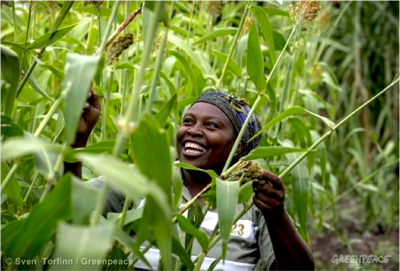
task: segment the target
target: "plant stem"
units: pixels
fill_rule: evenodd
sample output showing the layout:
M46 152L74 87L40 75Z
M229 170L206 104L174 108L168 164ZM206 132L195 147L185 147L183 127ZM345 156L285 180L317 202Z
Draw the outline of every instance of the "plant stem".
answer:
M117 14L118 8L120 1L121 0L116 0L118 1L115 1L112 12L107 24L106 29L102 38L102 40L101 44L99 48L96 52L95 55L103 55L105 48L106 50L106 45L109 34L110 34L113 23L115 21Z
M19 163L15 163L7 175L3 182L1 186L1 189L2 193L4 192L11 180L13 176L17 170L20 164Z
M182 215L186 210L190 208L191 204L192 205L201 197L207 192L210 190L211 186L212 183L210 183L205 187L189 201L185 204L178 210L178 214ZM175 223L177 219L177 218L175 215L172 220L173 223Z
M198 259L198 260L193 270L193 271L197 271L200 270L202 264L206 255L204 252L201 252L197 259Z
M138 14L141 14L142 10L142 6L140 6L140 7L128 16L126 17L124 21L111 35L108 39L105 45L105 48L107 48L115 39L128 25Z
M36 57L35 59L34 57L33 62L29 69L22 80L16 92L16 97L17 99L19 95L26 83L37 64ZM45 48L43 48L39 53L37 57L37 59L40 59L45 51Z
M101 137L101 141L106 140L106 129L107 125L106 124L107 118L107 114L110 97L111 91L112 82L114 73L114 70L111 70L109 79L109 83L107 89L105 97L104 106L103 105L104 109L102 111L102 124Z
M152 47L151 45L158 27L158 22L160 15L162 2L156 2L155 13L153 19L150 23L149 32L146 38L145 44L150 45L144 47L140 68L135 76L133 91L132 91L128 107L125 113L124 120L124 124L121 128L121 130L117 137L113 152L113 156L117 156L122 152L124 143L128 138L131 132L131 121L137 121L141 112L136 112L134 115L134 109L138 109L136 110L139 111L140 92L146 68Z
M124 202L123 209L120 216L119 226L122 230L123 229L126 216L127 212L130 202L130 201L129 197L126 197Z
M169 27L167 27L163 38L160 47L159 46L156 62L156 67L155 67L152 79L150 86L150 91L148 103L147 108L147 112L151 114L151 109L153 105L156 95L156 88L158 79L162 64L163 58L165 52L165 48L167 43L169 30ZM174 3L176 2L172 1L171 4L171 10L169 16L171 18L173 13Z
M104 205L109 189L109 185L106 183L104 183L96 204L94 213L90 222L90 225L93 229L97 225L100 219L100 217L102 213Z
M243 124L238 136L237 136L236 140L223 169L222 171L223 173L228 169L235 154L237 149L246 129L251 117L253 114L260 101L263 94L260 93L257 97L250 111L247 116L245 121Z
M33 188L36 183L36 181L39 175L39 172L36 172L32 179L32 182L23 200L24 203L26 203Z
M231 48L224 66L220 77L217 83L216 88L218 90L219 90L222 84L223 79L227 70L228 65L230 60L231 60L232 56L237 44L237 42L241 33L245 20L251 4L251 1L249 1L245 8L245 10L241 19L239 27L234 39L233 43Z

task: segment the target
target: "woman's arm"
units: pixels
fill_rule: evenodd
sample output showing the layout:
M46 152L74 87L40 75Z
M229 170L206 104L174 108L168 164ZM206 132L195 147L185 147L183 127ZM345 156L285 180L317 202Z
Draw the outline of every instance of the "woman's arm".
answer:
M311 252L307 245L300 236L295 228L291 219L284 208L284 204L285 188L279 177L263 169L263 179L266 181L265 184L253 183L253 187L255 192L253 200L255 204L261 212L266 222L274 252L275 260L275 266L271 266L276 270L314 270L314 260Z
M81 116L79 120L76 139L72 147L75 148L85 147L87 143L89 137L92 130L96 124L99 118L101 108L99 100L99 97L97 93L91 90L88 95L88 98L84 105ZM64 173L70 172L80 178L82 177L82 162L72 163L68 163L64 162L64 169L65 167Z

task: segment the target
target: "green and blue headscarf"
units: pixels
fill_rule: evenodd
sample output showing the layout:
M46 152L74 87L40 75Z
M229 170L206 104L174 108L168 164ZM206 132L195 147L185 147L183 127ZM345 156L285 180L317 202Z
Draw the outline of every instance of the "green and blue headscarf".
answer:
M234 95L222 92L209 92L201 95L194 103L203 102L215 105L216 106L225 113L233 125L237 137L250 111L247 100L237 98ZM236 157L237 159L248 154L251 150L257 147L261 139L261 135L257 136L256 138L249 142L247 141L250 139L261 130L261 125L257 117L253 114L250 119L249 123L241 140L242 142L242 148L240 152Z

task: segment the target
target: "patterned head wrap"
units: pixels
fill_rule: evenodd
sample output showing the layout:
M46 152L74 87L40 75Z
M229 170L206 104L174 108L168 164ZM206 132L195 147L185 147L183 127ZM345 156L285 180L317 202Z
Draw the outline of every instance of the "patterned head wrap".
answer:
M230 120L233 125L236 135L238 135L250 111L247 100L237 98L231 94L220 92L209 92L201 95L193 104L199 102L203 102L215 105L216 106L225 113L225 114ZM243 146L240 152L236 157L237 159L248 154L251 150L257 147L261 139L261 134L250 142L247 141L261 130L261 125L257 117L253 114L251 117L243 136L241 140Z

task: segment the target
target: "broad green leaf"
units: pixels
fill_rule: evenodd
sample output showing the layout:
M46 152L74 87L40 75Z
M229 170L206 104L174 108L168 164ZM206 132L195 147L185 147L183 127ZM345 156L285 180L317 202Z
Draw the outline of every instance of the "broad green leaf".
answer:
M142 119L137 127L133 131L131 135L131 152L137 168L152 181L155 181L162 189L168 199L167 206L159 206L154 197L148 197L146 201L146 207L152 211L149 214L154 235L161 254L163 258L163 264L165 269L171 269L171 233L169 225L172 218L170 211L167 216L161 216L158 214L162 208L170 208L172 201L172 161L170 156L169 147L166 134L160 130L157 122L152 116L146 115Z
M120 228L115 228L114 231L114 236L115 240L116 240L124 246L130 251L133 253L131 254L138 256L140 260L144 263L151 269L151 265L150 264L138 248L140 246L135 246L135 244L130 236ZM100 224L104 225L108 225L110 221L108 221L102 217L100 219Z
M273 31L274 46L276 51L282 51L286 43L286 40L284 36L280 33L276 31ZM291 53L290 46L288 46L287 49L288 53L292 54Z
M136 166L139 170L151 180L154 180L161 187L168 198L169 202L171 202L172 174L172 161L169 150L169 144L165 132L162 131L152 116L147 115L142 118L138 126L136 126L131 135L131 153Z
M278 15L282 16L289 17L289 15L288 11L274 8L263 8L266 13L272 15Z
M282 155L282 154L298 152L303 152L307 151L306 149L292 148L288 147L274 146L267 146L265 147L258 147L254 149L247 155L241 158L241 160L253 160L261 158L266 158L274 156Z
M56 227L58 221L63 220L65 221L71 219L71 175L67 174L61 179L57 183L55 187L42 202L34 206L28 217L24 221L24 223L19 233L13 240L5 252L8 257L15 258L19 257L27 259L31 259L39 254L44 245L49 241L53 231Z
M213 73L212 69L208 62L202 60L198 54L194 52L190 46L187 43L177 36L170 33L168 36L168 42L169 42L182 49L187 54L188 54L192 61L192 64L198 66L201 70L203 74L204 75L212 75Z
M105 140L90 145L83 148L74 148L68 149L65 153L65 155L64 160L68 162L76 162L77 160L75 156L80 153L94 153L92 154L99 153L97 154L103 153L107 153L111 154L115 144L115 140ZM124 150L125 150L129 149L129 145L127 141L124 145Z
M6 225L4 225L1 229L1 250L5 252L9 250L9 246L13 244L13 240L16 238L23 228L24 224L25 221L21 220L15 220Z
M312 140L311 134L309 129L300 118L290 118L288 121L297 132L298 136L301 137L305 138L308 146L312 146L311 145L313 141Z
M208 250L209 240L205 232L202 231L193 226L187 218L181 215L177 215L177 221L181 230L189 234L194 236L204 251Z
M36 152L49 151L59 150L59 147L38 139L34 138L13 138L5 141L1 146L1 157L2 161L4 161L20 157L29 154Z
M269 21L265 11L263 8L257 6L253 6L249 9L252 13L257 19L261 28L264 38L268 46L269 50L270 57L272 61L272 64L275 64L276 60L275 55L275 49L273 35L272 29Z
M74 3L76 1L64 1L63 4L61 11L58 13L57 18L54 24L53 29L54 30L58 29L62 22L65 18L70 9Z
M24 131L17 125L16 125L10 117L3 115L1 115L1 136L7 139L9 137L19 137L23 136Z
M157 119L160 126L161 127L165 127L167 120L171 113L174 108L176 107L177 103L177 95L175 94L161 109L157 114L155 118Z
M172 241L172 248L173 254L177 255L184 266L185 265L188 269L189 270L193 270L194 266L193 262L192 262L191 258L186 251L180 242L177 238L178 237L173 236Z
M201 171L206 173L214 179L215 179L219 176L212 170L207 170L201 169L189 164L181 162L176 162L175 161L174 166L179 167L185 169L192 170Z
M55 259L72 260L73 264L68 266L68 270L101 270L102 264L97 264L96 260L100 260L104 259L109 249L112 249L112 244L114 232L114 227L112 224L104 225L99 225L95 227L72 225L64 223L60 223L57 229L56 238ZM65 270L65 265L56 263L56 264L52 266L54 270ZM89 259L94 259L94 262L88 262Z
M162 210L161 214L167 217L171 217L170 205L167 197L159 186L154 182L150 182L138 169L127 164L112 156L108 155L79 154L78 157L84 162L88 164L99 174L105 177L106 183L116 190L133 199L134 200L139 200L147 195L151 195L156 201Z
M253 196L253 191L252 182L247 182L240 186L238 201L238 203L248 203L251 198L252 194Z
M48 33L42 36L37 39L26 48L28 49L41 49L46 47L52 44L63 37L75 27L86 21L81 21L81 22L59 29Z
M177 59L182 65L184 69L183 72L185 72L190 80L190 81L192 85L192 90L190 94L191 95L186 95L187 97L198 96L197 89L197 84L195 76L189 64L183 56L179 53L175 51L170 51L169 54L170 54L177 58Z
M124 225L126 225L132 222L142 218L143 216L144 207L142 206L143 207L133 208L132 209L127 211L126 216L124 221ZM121 213L108 213L107 216L108 220L113 221L117 221L120 219L121 215Z
M247 72L250 78L253 82L259 92L264 92L266 84L264 74L264 63L260 45L258 37L257 29L255 24L252 24L250 30L248 39L247 56Z
M222 29L218 29L214 30L210 33L207 34L200 38L196 40L193 44L194 45L205 42L206 41L219 37L228 35L232 35L236 34L237 30L237 28L224 28Z
M306 226L307 220L308 201L309 179L309 175L306 160L302 160L291 172L293 179L293 192L295 209L299 220L300 228L300 232L303 238L307 240ZM290 164L294 162L299 155L297 154L286 154Z
M10 182L6 189L2 191L2 193L10 197L15 203L18 208L22 208L23 206L23 200L21 194L21 188L16 178L13 177ZM10 170L7 164L5 163L1 163L1 182L3 183Z
M73 11L77 12L78 13L91 13L89 14L97 15L97 11L94 5L87 5L89 6L79 7L74 7ZM107 18L108 17L111 15L111 9L107 8L103 5L101 9L100 10L100 16L103 17Z
M1 105L5 104L5 111L4 111L7 116L11 116L14 106L18 85L20 74L20 68L18 56L15 52L5 46L1 45L1 65L2 77L9 85L9 87L2 87L2 96L1 94L2 101Z
M231 231L232 225L234 221L236 206L238 202L238 199L240 187L240 183L237 181L224 181L217 178L216 184L218 221L222 243L222 259L225 260L227 248L228 243Z
M72 210L73 220L74 224L79 224L83 225L89 223L92 212L95 210L95 206L99 196L100 192L99 190L83 182L79 179L72 177L72 192L71 196L72 206Z
M331 121L325 117L321 116L303 108L299 107L292 107L285 110L274 118L262 128L262 130L258 132L255 136L254 136L249 140L253 140L254 138L268 130L272 126L286 118L290 117L294 115L298 115L304 113L308 113L320 119L324 122L331 128L336 124Z
M33 90L42 96L48 99L49 101L54 102L54 99L49 96L46 92L38 83L34 75L32 74L31 74L28 79L28 82L31 86ZM24 73L27 73L29 68L27 67L23 67Z
M65 71L64 86L67 90L64 112L65 120L65 131L66 143L70 146L75 140L78 122L81 115L82 109L88 94L91 82L95 74L99 58L98 56L87 56L69 53L66 58Z
M230 69L236 76L241 77L241 71L239 67L236 62L232 59L230 59L228 65L228 69ZM221 52L214 50L213 51L221 63L225 63L228 57L227 55Z

